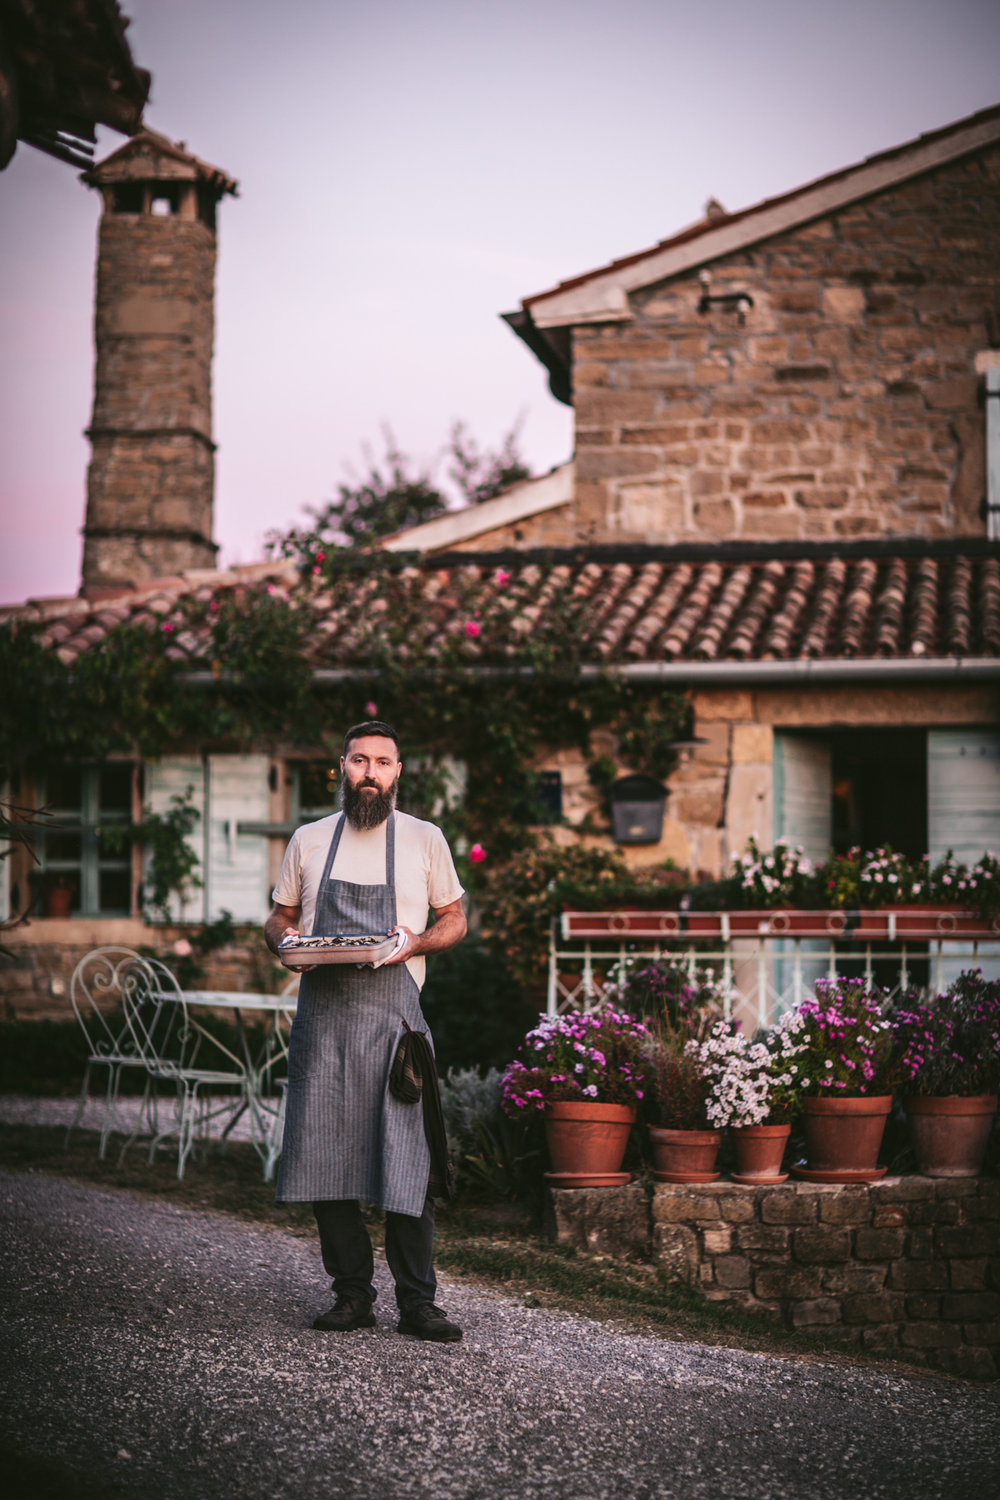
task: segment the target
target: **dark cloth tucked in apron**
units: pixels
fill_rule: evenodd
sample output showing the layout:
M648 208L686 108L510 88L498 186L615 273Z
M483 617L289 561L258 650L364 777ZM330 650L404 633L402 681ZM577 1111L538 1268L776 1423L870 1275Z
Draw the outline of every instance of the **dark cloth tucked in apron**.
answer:
M422 1109L399 1101L389 1093L389 1075L405 1023L415 1031L427 1031L417 985L404 964L371 969L348 965L321 966L303 975L290 1040L285 1131L276 1187L277 1201L360 1199L390 1212L419 1216L423 1211L430 1175L430 1151L425 1133ZM335 829L320 881L312 930L314 934L387 933L396 923L395 866L395 814L386 823L386 884L362 885L330 877L344 825L342 814Z

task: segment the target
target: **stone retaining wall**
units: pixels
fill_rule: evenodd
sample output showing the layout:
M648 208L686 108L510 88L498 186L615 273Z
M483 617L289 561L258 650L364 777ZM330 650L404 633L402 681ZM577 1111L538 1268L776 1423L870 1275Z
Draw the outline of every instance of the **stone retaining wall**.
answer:
M898 1356L972 1378L995 1379L1000 1373L1000 1180L993 1178L939 1180L914 1176L886 1178L871 1185L829 1186L796 1182L748 1189L725 1181L695 1186L656 1185L651 1194L638 1182L622 1188L552 1191L552 1237L587 1252L647 1258L699 1290L707 1299L739 1306L797 1328L836 1328L838 1336L871 1352Z

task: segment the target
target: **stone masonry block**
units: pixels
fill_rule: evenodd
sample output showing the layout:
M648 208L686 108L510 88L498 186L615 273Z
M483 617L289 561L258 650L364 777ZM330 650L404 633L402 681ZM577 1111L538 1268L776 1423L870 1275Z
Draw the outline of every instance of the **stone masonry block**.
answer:
M902 1255L906 1240L905 1230L899 1229L877 1229L858 1228L855 1233L855 1256L861 1260L895 1259Z
M752 1277L755 1294L762 1299L790 1299L799 1300L819 1295L822 1290L822 1279L820 1268L786 1265L776 1265L758 1268Z
M767 1256L787 1257L791 1233L791 1229L781 1226L770 1226L752 1223L737 1227L736 1242L740 1249L762 1252Z
M942 1298L940 1294L926 1293L905 1296L905 1309L907 1318L913 1320L940 1320Z
M989 1381L995 1380L1000 1370L996 1356L987 1348L961 1346L954 1349L940 1351L935 1360L936 1365L947 1372L966 1379Z
M632 1255L645 1253L649 1240L649 1215L646 1195L638 1182L626 1186L583 1190L553 1189L552 1200L556 1240L592 1254Z
M978 1181L974 1178L940 1178L935 1180L935 1190L937 1199L960 1199L978 1196Z
M793 1255L797 1261L809 1264L824 1264L846 1261L850 1254L850 1235L848 1230L831 1227L817 1227L796 1228L792 1238Z
M862 1345L869 1353L887 1353L898 1351L899 1345L899 1330L892 1324L879 1324L862 1329Z
M686 1188L673 1184L657 1184L654 1189L651 1210L653 1223L690 1223L705 1220L716 1220L720 1218L718 1197L693 1188Z
M887 1178L871 1186L869 1190L872 1199L876 1204L907 1203L935 1198L934 1180L921 1177L911 1178Z
M896 1207L883 1206L874 1208L872 1215L872 1227L877 1228L891 1228L904 1227L906 1220L903 1211Z
M967 1343L986 1345L1000 1351L1000 1322L982 1322L963 1325L963 1333Z
M732 1290L740 1290L749 1289L751 1282L751 1263L746 1257L733 1255L716 1257L714 1264L716 1282L718 1286Z
M882 1292L878 1293L851 1295L844 1298L842 1304L842 1314L844 1322L851 1324L876 1323L896 1323L902 1319L904 1312L904 1299L901 1293Z
M960 1330L953 1324L929 1321L903 1324L900 1331L901 1344L908 1348L953 1348L961 1344L962 1340Z
M989 1261L983 1257L975 1259L955 1259L950 1264L951 1289L956 1292L983 1291L988 1289L989 1279Z
M821 1223L833 1225L869 1225L872 1213L868 1191L863 1187L843 1186L836 1195L822 1197L819 1201L819 1218Z
M1000 1317L1000 1295L992 1292L953 1292L945 1295L942 1300L942 1316L952 1321L977 1322L992 1320Z
M858 1266L849 1264L825 1268L822 1274L822 1290L833 1295L842 1295L880 1292L884 1286L888 1268L884 1265Z
M755 1217L755 1208L754 1193L741 1187L738 1192L731 1195L719 1198L719 1209L722 1218L731 1225L740 1225L752 1222Z
M661 1222L654 1225L652 1245L654 1259L668 1276L690 1284L694 1282L698 1270L699 1256L696 1232L687 1225Z
M732 1230L728 1225L718 1229L707 1229L702 1232L702 1241L705 1254L711 1256L728 1254L732 1245Z
M991 1225L965 1225L938 1227L935 1237L935 1242L939 1253L950 1258L978 1256L996 1254L997 1238L995 1230Z
M817 1223L818 1211L817 1199L815 1195L799 1194L795 1188L780 1187L769 1190L762 1196L760 1208L762 1222L766 1224L811 1225Z
M934 1250L934 1229L928 1226L914 1228L910 1230L907 1243L907 1255L912 1260L924 1260L933 1258Z
M836 1325L841 1322L841 1305L839 1300L831 1298L818 1298L797 1303L792 1310L792 1322L794 1327L801 1328Z
M949 1283L948 1268L944 1262L909 1262L900 1260L893 1262L889 1269L888 1284L890 1288L908 1291L947 1291Z

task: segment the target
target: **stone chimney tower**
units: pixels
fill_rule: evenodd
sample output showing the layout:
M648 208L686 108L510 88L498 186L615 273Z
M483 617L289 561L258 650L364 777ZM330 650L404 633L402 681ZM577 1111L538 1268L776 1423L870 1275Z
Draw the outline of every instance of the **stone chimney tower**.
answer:
M87 434L91 442L81 592L87 595L192 568L214 567L217 548L213 540L214 451L211 403L217 203L224 194L237 192L234 180L146 128L82 177L102 193L103 209L99 231L95 321L96 358L93 415Z

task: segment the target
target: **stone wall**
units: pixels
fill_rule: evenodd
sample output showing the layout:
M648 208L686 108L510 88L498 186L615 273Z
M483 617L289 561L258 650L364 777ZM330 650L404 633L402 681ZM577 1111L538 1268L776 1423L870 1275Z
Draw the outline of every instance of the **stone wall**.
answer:
M181 930L147 925L140 918L42 919L4 933L5 955L0 955L0 1019L71 1020L70 981L77 963L95 948L117 944L137 951L147 946L168 959L173 942L182 935ZM206 956L202 963L205 973L199 986L227 991L254 991L275 992L288 983L290 976L265 949L259 927L240 930L237 941Z
M211 540L214 475L211 398L216 240L210 228L195 219L105 212L100 225L95 320L96 360L83 573L87 587L127 583L189 568L214 566L215 550Z
M830 1186L794 1182L751 1189L723 1181L695 1186L656 1185L650 1197L639 1183L620 1188L552 1191L552 1234L559 1242L590 1253L647 1257L671 1276L695 1287L709 1300L734 1305L794 1328L834 1330L838 1339L874 1354L898 1357L973 1378L994 1379L1000 1374L1000 1179L944 1179L913 1177L884 1178L870 1185Z
M489 546L865 537L984 535L984 422L975 354L1000 343L1000 150L992 147L706 265L707 289L697 269L629 296L629 320L574 328L575 498L532 528L525 521L489 535ZM698 311L704 289L713 294L746 292L754 304L744 313L718 306Z

